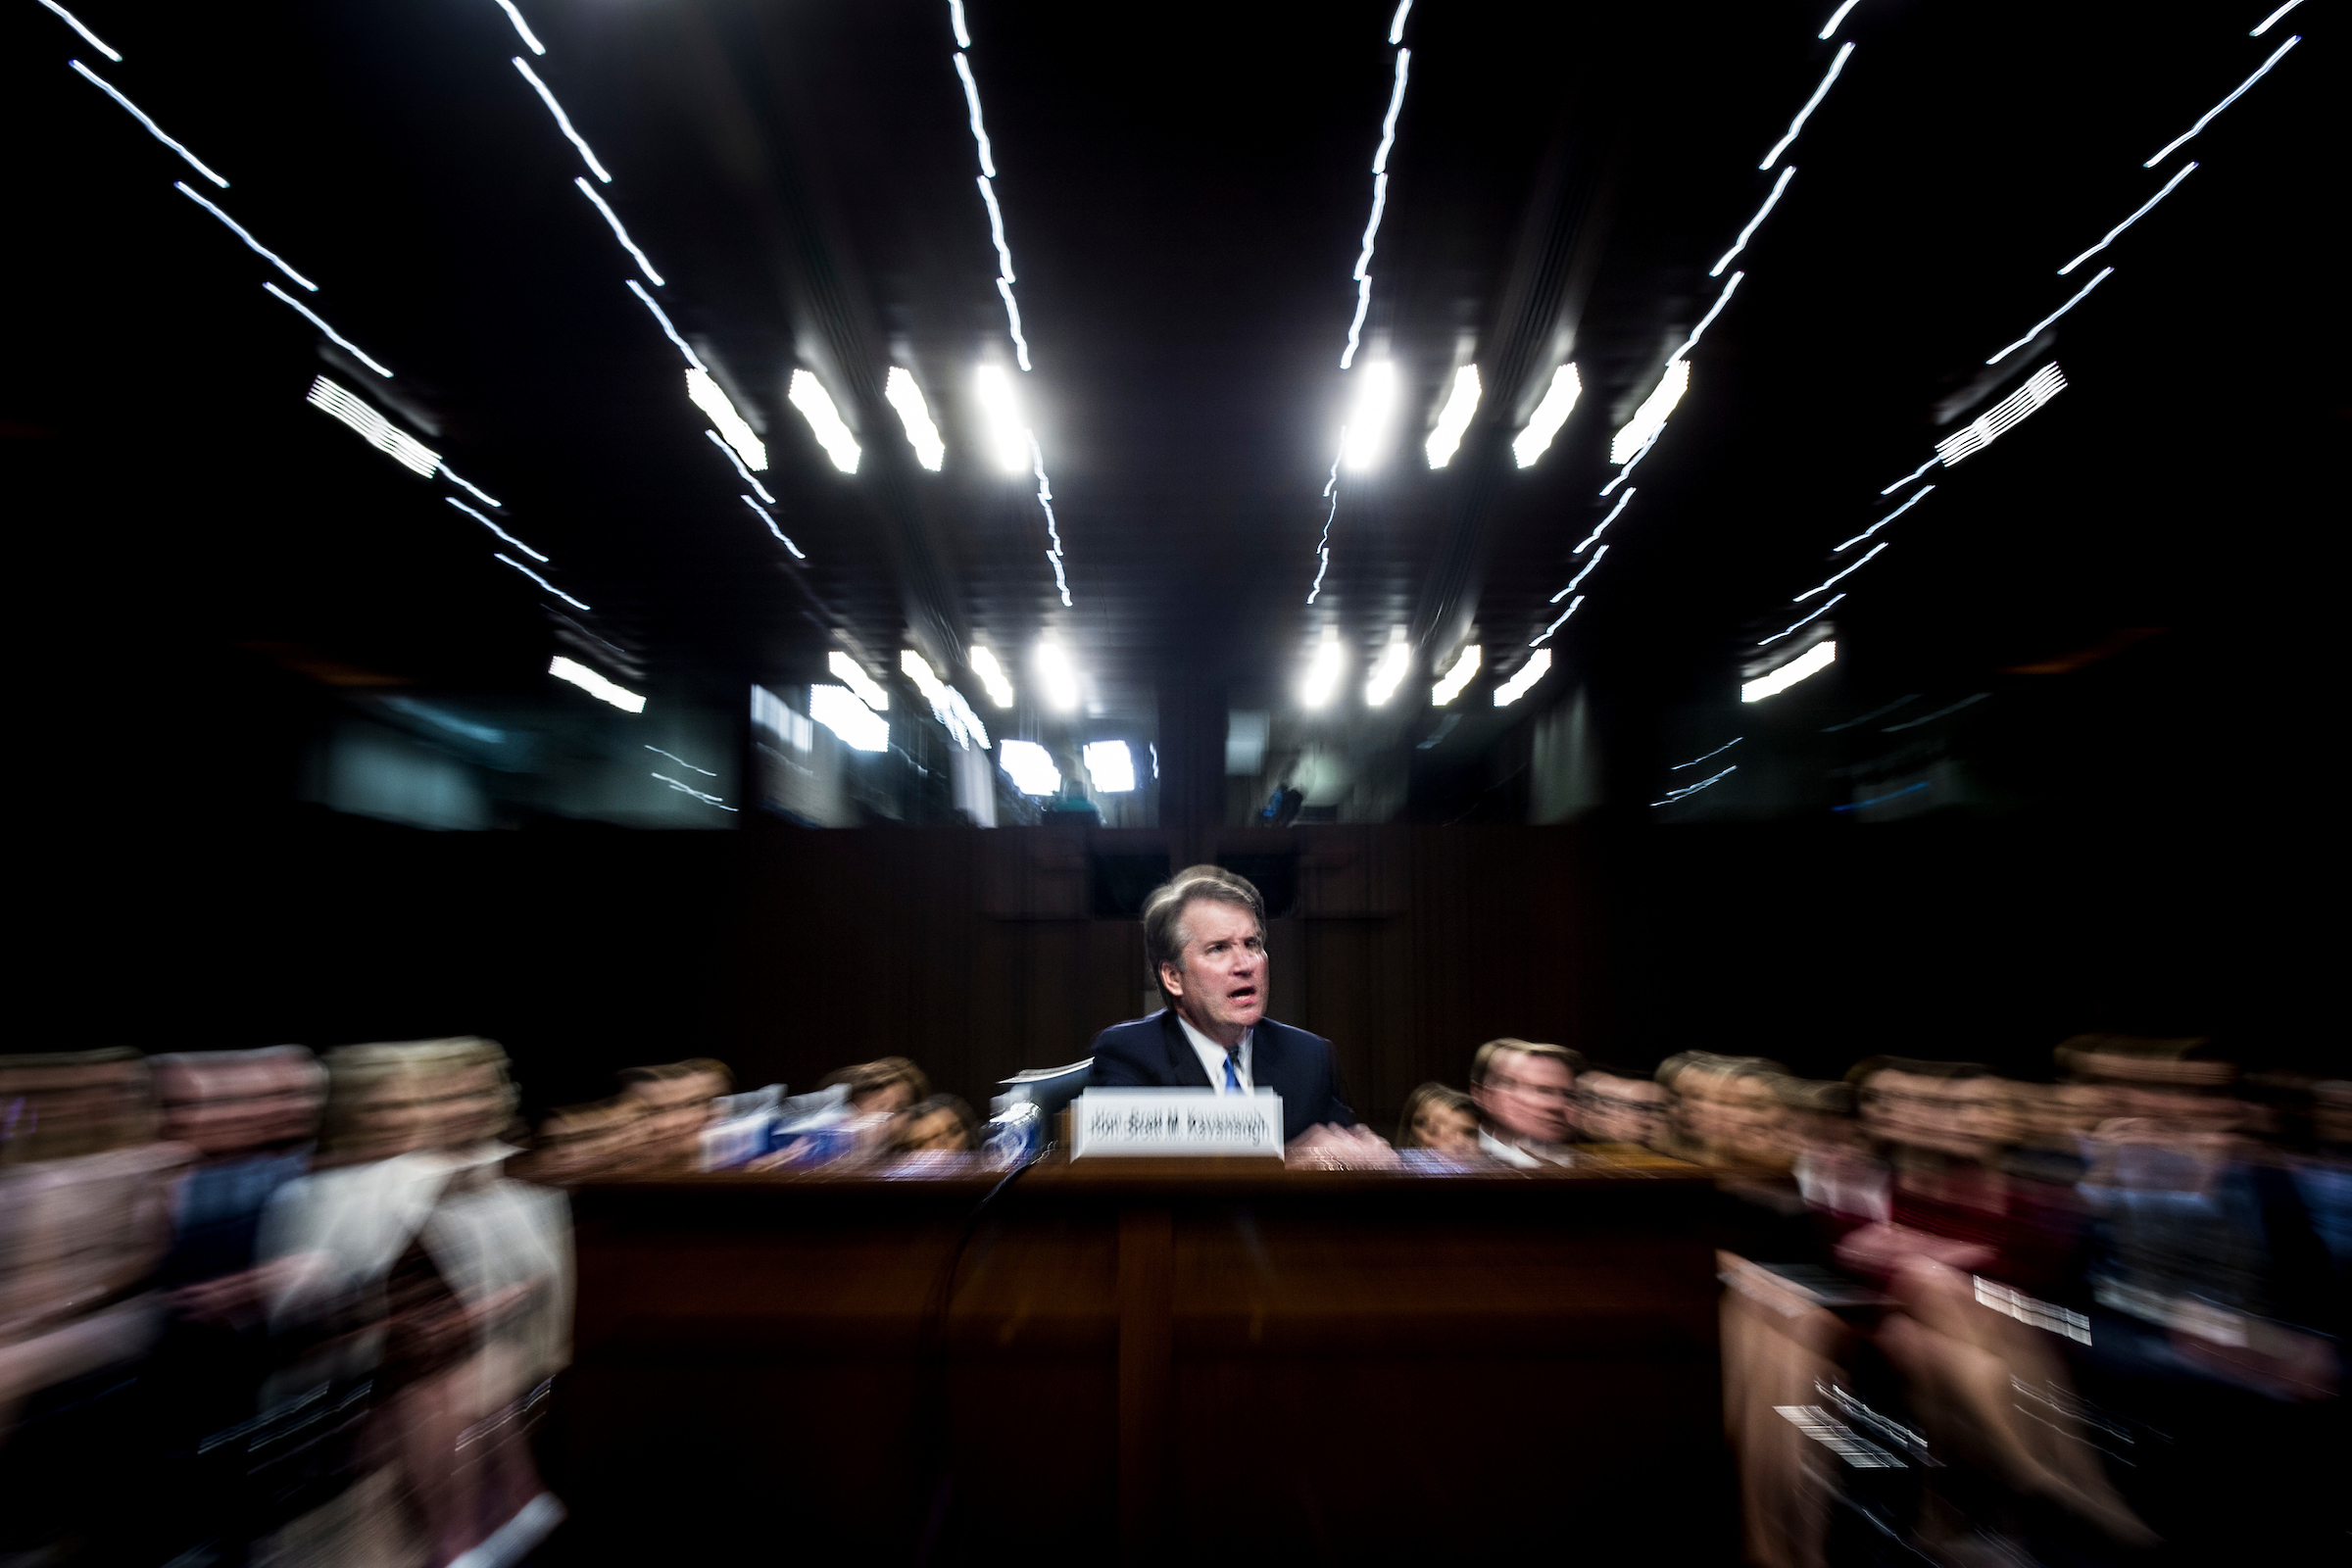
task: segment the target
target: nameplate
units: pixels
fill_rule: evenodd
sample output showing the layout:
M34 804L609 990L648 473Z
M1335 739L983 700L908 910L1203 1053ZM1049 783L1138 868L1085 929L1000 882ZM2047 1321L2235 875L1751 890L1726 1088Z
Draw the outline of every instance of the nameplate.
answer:
M1267 1089L1249 1095L1221 1095L1206 1089L1118 1089L1086 1091L1071 1105L1071 1158L1104 1155L1202 1155L1280 1157L1283 1152L1283 1112L1281 1096Z

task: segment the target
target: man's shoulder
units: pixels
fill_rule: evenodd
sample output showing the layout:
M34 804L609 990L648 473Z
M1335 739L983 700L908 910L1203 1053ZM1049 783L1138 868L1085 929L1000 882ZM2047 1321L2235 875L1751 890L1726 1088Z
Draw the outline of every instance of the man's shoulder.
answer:
M1099 1055L1104 1051L1157 1044L1163 1037L1165 1013L1163 1008L1141 1018L1110 1025L1100 1032L1093 1043L1094 1053Z
M1257 1050L1270 1055L1279 1054L1304 1059L1311 1058L1330 1059L1332 1053L1331 1041L1301 1028L1266 1018L1258 1024L1254 1043Z

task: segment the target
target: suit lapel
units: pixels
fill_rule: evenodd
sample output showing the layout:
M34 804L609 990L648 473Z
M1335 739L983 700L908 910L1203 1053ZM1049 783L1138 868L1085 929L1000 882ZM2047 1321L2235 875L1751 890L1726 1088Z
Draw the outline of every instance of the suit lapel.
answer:
M1173 1081L1180 1087L1216 1088L1183 1029L1173 1005L1162 1010L1163 1035Z

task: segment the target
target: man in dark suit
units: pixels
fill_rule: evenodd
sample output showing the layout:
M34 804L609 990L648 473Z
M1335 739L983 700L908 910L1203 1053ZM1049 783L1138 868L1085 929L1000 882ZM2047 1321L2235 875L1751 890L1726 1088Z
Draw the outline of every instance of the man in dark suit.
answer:
M1248 1094L1264 1087L1282 1096L1286 1143L1319 1127L1352 1128L1356 1119L1342 1095L1330 1041L1264 1017L1268 968L1262 897L1249 880L1214 865L1199 865L1180 872L1146 901L1144 920L1148 964L1169 1005L1156 1013L1103 1030L1094 1041L1091 1088L1155 1087L1212 1089L1222 1094Z

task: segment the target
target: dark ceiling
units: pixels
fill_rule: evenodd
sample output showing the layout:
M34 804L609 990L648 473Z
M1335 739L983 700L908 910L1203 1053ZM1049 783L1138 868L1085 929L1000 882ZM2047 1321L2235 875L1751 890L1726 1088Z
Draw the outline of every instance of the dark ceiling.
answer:
M947 3L517 0L547 52L530 60L614 179L599 189L662 274L662 305L766 436L777 519L807 561L773 540L683 393L682 361L624 284L635 269L572 182L585 166L509 60L525 50L495 0L196 8L88 0L74 15L125 58L110 64L50 12L20 2L5 17L13 306L0 402L25 577L68 662L100 646L271 645L447 688L524 689L552 647L609 646L612 670L659 689L814 678L837 646L887 666L911 637L978 699L959 653L973 639L1019 657L1048 632L1071 648L1097 713L1146 715L1173 681L1212 680L1242 706L1285 703L1327 623L1364 664L1402 623L1418 661L1396 723L1427 724L1426 671L1474 635L1496 677L1520 665L1605 510L1610 436L1724 285L1707 273L1774 183L1757 166L1848 39L1856 50L1787 157L1800 172L1735 266L1745 277L1693 354L1690 391L1642 466L1531 711L1578 688L1595 692L1636 792L1677 746L1708 744L1750 653L1894 501L1880 490L2052 357L2071 387L1899 521L1835 612L1852 698L1973 690L1997 672L2164 627L2183 667L2251 683L2318 649L2321 588L2298 570L2340 422L2332 45L2319 7L2246 37L2269 8L1864 1L1823 41L1833 5L1416 6L1364 349L1396 365L1403 390L1383 467L1340 478L1328 574L1312 607L1327 476L1352 383L1339 368L1393 63L1387 0L1203 11L968 2L969 28L1034 370L1015 377L1051 475L1072 604L1057 597L1036 487L984 460L973 370L1010 356ZM497 540L302 399L321 369L372 399L488 492L579 612L494 560ZM321 287L303 301L398 374L386 383L352 366L260 285L280 275L172 186L186 178ZM836 472L783 394L795 366L822 379L864 447L856 475ZM1563 357L1578 365L1584 395L1548 455L1521 471L1508 443ZM881 395L893 363L915 372L948 440L944 471L919 468ZM1455 366L1476 362L1486 393L1460 456L1433 473L1419 452ZM217 191L66 64L90 65L232 183ZM2112 262L2115 275L1971 398L1983 363ZM2312 35L2156 171L2141 166L2300 29ZM2089 266L2055 273L2191 158L2200 172Z

